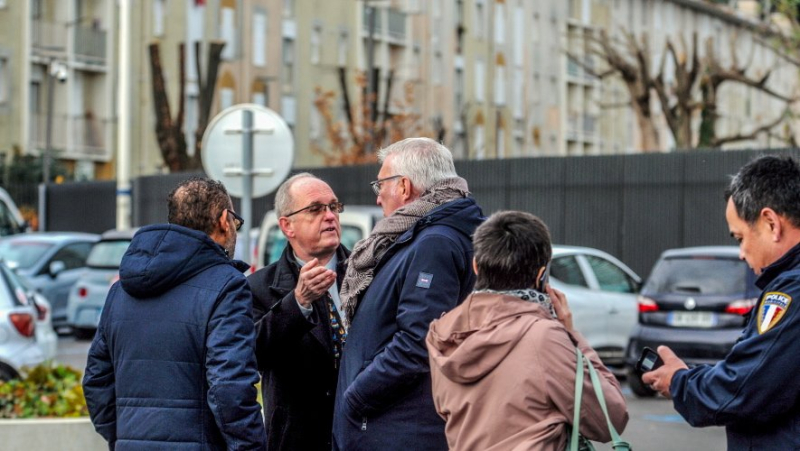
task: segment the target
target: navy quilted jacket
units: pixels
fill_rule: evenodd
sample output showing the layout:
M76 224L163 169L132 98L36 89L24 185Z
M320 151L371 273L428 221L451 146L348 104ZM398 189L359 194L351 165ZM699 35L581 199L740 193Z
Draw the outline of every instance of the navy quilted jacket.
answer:
M266 441L263 423L254 385L258 382L254 353L254 327L252 319L252 295L241 269L247 265L228 259L222 248L202 232L174 225L155 225L142 228L135 236L122 261L120 272L121 280L111 287L90 352L83 384L88 407L96 430L117 450L163 449L176 450L264 450Z

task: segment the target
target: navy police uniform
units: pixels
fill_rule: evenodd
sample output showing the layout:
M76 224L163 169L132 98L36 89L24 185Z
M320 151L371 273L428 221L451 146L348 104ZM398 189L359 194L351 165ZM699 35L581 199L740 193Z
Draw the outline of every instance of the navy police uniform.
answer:
M800 243L763 271L756 283L763 292L740 339L725 359L713 366L706 365L676 372L672 380L670 390L676 410L693 426L726 425L729 450L779 450L800 449L800 301L792 302L800 297Z

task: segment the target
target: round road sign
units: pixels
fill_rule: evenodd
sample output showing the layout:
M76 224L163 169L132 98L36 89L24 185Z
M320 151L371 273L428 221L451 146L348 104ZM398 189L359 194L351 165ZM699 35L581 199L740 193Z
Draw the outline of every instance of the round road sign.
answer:
M285 121L274 110L255 104L239 104L228 108L218 114L211 122L204 133L201 152L203 164L206 174L211 178L219 180L225 185L230 195L243 198L243 180L247 170L252 171L253 181L252 198L261 197L274 191L287 177L293 164L294 144L291 132ZM243 117L246 110L252 112L252 168L245 168Z

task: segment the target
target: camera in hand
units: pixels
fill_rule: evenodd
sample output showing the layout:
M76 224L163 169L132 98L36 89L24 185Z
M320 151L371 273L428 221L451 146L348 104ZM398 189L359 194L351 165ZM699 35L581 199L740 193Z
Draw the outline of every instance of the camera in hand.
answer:
M642 352L638 361L636 365L636 370L641 373L652 371L663 365L663 361L657 353L657 352L650 348L646 346L642 351Z

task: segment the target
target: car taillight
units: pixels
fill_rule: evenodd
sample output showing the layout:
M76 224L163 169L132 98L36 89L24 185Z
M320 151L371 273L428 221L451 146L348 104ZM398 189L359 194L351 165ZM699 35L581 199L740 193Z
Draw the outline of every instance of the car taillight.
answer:
M35 330L35 323L34 319L32 315L28 313L10 313L9 316L10 321L20 334L25 337L33 337Z
M638 310L639 313L654 312L659 310L657 303L653 299L643 296L637 296Z
M84 298L87 296L88 292L89 291L85 288L87 287L79 287L77 293L80 298Z
M725 308L725 312L733 314L744 315L748 314L756 304L758 298L754 298L750 299L739 300L732 302Z

